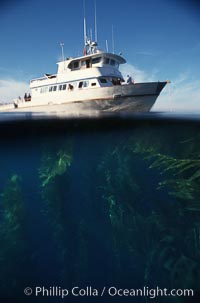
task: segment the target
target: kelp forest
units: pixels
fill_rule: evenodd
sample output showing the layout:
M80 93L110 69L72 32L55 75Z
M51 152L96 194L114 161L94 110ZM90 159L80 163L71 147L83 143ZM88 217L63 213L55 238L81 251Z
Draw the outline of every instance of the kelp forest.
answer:
M14 151L10 152L10 143L6 141L1 147L0 198L0 302L18 302L17 297L23 302L138 302L180 303L199 302L200 282L200 136L198 127L185 125L164 125L157 127L150 124L123 129L87 132L81 131L65 131L59 136L45 137L41 140L23 140L23 136L16 144ZM113 286L122 289L156 288L179 289L194 289L194 297L176 296L166 296L151 298L147 296L125 297L92 298L84 297L67 297L60 301L56 298L30 297L24 295L23 291L26 286L34 287L40 285L47 287L55 285L70 289L75 286L84 287L90 286L96 289Z

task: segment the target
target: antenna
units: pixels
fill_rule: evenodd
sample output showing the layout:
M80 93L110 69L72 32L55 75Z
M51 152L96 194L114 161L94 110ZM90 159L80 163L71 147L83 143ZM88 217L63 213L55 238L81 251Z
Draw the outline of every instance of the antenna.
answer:
M84 45L86 45L87 40L86 27L86 20L84 16Z
M61 50L62 54L62 60L64 63L64 71L65 69L65 64L64 51L64 43L60 43Z
M60 43L61 50L62 54L62 61L64 61L64 43Z
M112 43L113 55L114 53L114 35L113 24L112 26Z
M108 41L106 39L106 50L108 53Z
M96 1L95 4L95 37L96 41L92 41L92 29L90 29L90 33L89 31L87 36L87 32L86 25L85 8L85 0L83 0L84 17L84 55L87 55L87 51L91 52L89 53L91 54L96 52L97 48L97 33L96 16Z
M95 0L94 4L95 8L94 6L95 10L95 42L97 42L97 23L96 10L96 0Z
M92 42L92 27L90 30L90 38Z
M83 0L83 4L84 16L84 46L86 46L87 40L87 36L86 31L87 31L86 27L86 23L85 10L85 0Z

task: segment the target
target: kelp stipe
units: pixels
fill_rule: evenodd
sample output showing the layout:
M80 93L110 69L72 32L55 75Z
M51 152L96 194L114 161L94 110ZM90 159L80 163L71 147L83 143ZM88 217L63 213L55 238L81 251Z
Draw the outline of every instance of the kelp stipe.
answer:
M105 208L105 214L110 224L111 246L110 248L113 253L113 278L116 284L120 284L123 280L127 282L127 278L132 276L133 272L137 272L137 283L140 284L143 278L143 273L144 269L139 260L141 260L140 255L145 254L144 243L141 241L137 242L137 246L134 238L138 237L138 232L141 232L140 228L142 223L144 220L138 211L137 208L141 191L135 172L137 171L136 167L131 165L133 161L131 154L125 151L126 147L124 140L123 143L115 144L110 143L108 148L102 156L102 160L98 167L98 172L101 177L100 190L103 204ZM138 263L134 263L136 259ZM131 279L128 283L131 284Z
M1 241L0 256L0 263L1 273L0 277L1 293L11 293L15 289L21 285L19 279L20 274L24 263L26 258L27 248L28 243L27 242L28 238L25 232L26 213L24 207L24 200L22 192L21 183L21 179L19 175L13 174L8 179L0 196L1 211L0 236ZM25 273L23 271L22 277Z
M60 275L59 279L63 279L66 274L66 270L67 266L62 266L67 263L67 258L69 257L69 253L67 245L67 241L69 229L67 226L68 222L65 213L66 206L69 201L66 201L62 187L67 188L68 177L68 171L72 163L73 159L73 150L72 141L70 138L64 145L63 142L57 142L57 147L53 146L53 149L51 143L47 142L43 144L43 150L41 158L41 163L38 172L40 182L40 190L42 206L41 207L41 211L45 217L45 221L47 222L47 227L52 235L52 250L55 245L56 253L56 262L60 268Z

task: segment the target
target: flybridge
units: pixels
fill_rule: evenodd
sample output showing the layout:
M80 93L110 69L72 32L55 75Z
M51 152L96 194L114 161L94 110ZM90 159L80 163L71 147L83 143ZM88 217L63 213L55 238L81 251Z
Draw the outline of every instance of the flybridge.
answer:
M97 52L97 53L80 57L74 58L69 59L64 61L58 62L58 74L61 73L68 71L75 71L87 69L92 68L100 68L105 67L110 68L114 68L118 69L120 64L122 64L126 63L126 61L123 57L111 53Z

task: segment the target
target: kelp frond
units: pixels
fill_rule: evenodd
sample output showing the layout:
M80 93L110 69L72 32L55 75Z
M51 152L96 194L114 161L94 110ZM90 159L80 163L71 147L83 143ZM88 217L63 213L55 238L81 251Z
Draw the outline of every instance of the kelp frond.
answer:
M59 150L56 154L50 153L47 154L45 153L42 159L42 164L40 169L39 170L39 177L42 181L42 187L44 187L48 185L57 175L61 175L65 173L67 169L68 168L69 168L72 162L72 150L70 145L68 148Z
M198 195L199 191L200 167L200 159L198 153L190 154L190 157L181 158L177 156L172 156L165 153L160 152L159 148L155 145L146 146L141 143L137 142L132 148L132 152L139 155L143 156L143 160L147 161L149 169L157 169L165 180L161 180L158 184L158 189L168 188L168 194L174 196L183 200L195 200Z

